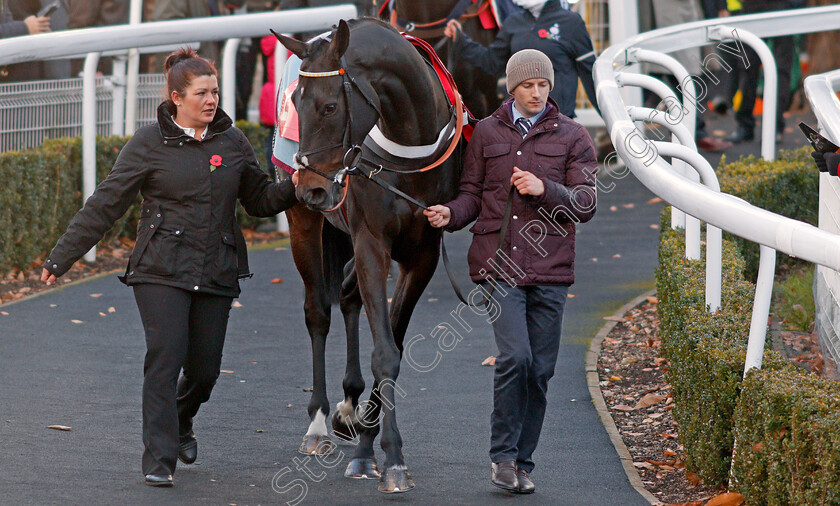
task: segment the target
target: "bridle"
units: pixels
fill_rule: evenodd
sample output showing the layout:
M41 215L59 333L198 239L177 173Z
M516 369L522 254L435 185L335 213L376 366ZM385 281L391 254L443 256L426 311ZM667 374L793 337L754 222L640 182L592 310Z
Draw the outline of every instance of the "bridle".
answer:
M358 120L360 115L375 113L378 119L383 116L376 101L371 95L371 91L360 85L350 74L344 57L341 57L341 66L338 70L319 72L298 71L301 77L314 78L341 77L347 112L345 127L341 144L328 145L304 152L299 152L296 156L297 165L322 177L344 189L342 198L337 205L323 212L333 212L342 206L348 194L350 180L347 176L356 175L363 176L385 189L405 199L423 209L429 209L426 205L388 183L374 176L383 171L405 175L426 172L439 166L449 158L459 144L464 124L464 107L459 93L455 93L455 103L451 110L455 120L455 129L450 142L445 152L431 163L419 169L405 170L397 170L376 163L364 158L361 145L368 132L353 132L354 114ZM337 148L345 149L342 161L343 168L334 175L328 174L310 165L307 160L310 155ZM353 98L359 94L363 100L355 102L368 110L354 111Z

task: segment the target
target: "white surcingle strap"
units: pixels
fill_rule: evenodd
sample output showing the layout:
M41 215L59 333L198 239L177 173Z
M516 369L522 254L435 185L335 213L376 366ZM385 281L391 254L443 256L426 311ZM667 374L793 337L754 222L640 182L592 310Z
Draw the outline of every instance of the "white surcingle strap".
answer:
M399 144L391 140L386 138L376 124L369 133L367 138L372 141L380 148L389 154L400 158L411 159L421 159L430 157L438 152L442 145L450 141L456 130L448 125L441 130L437 140L434 144L419 146L408 146ZM467 113L464 111L464 124L468 121Z

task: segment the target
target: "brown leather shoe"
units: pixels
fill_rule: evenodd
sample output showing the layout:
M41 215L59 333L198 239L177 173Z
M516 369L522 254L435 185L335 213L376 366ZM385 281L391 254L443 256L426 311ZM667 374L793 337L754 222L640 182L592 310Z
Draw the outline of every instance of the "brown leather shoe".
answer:
M517 492L523 494L529 494L535 492L535 485L530 478L529 472L522 469L517 468L516 474L518 482L518 488Z
M508 462L492 463L491 466L491 483L500 488L513 492L518 492L519 488L519 484L517 478L517 471L515 461L506 461Z

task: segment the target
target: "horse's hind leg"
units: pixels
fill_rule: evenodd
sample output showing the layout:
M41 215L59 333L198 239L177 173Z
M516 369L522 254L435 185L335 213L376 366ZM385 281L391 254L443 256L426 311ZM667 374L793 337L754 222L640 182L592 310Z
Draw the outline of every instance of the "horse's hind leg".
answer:
M326 393L325 362L325 343L330 324L330 303L324 277L322 262L322 230L324 218L319 214L308 210L302 205L298 205L286 212L289 222L292 254L297 268L303 280L305 288L304 312L306 325L311 339L313 367L313 389L308 409L310 424L299 449L303 454L328 454L333 450L334 444L330 439L327 431L326 418L329 413L329 405Z
M364 389L365 385L361 370L359 352L359 319L362 303L358 287L357 277L351 260L345 269L346 277L342 287L340 304L345 323L347 342L347 356L345 376L342 384L345 396L343 400L338 403L332 417L332 425L334 434L339 438L350 441L354 439L358 434L359 413L357 409L359 405L359 399Z

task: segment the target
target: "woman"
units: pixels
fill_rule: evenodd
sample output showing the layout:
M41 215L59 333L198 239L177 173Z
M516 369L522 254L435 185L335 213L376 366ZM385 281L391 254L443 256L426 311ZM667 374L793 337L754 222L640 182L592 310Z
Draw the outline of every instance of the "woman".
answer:
M235 208L238 198L248 213L255 216L272 216L296 204L292 180L273 184L259 166L249 141L220 108L216 67L189 48L173 52L165 61L168 99L158 107L158 123L139 129L122 150L112 170L73 219L46 261L41 278L48 286L72 267L132 205L138 192L144 196L136 243L122 281L133 288L145 332L147 350L144 367L143 404L143 439L145 450L141 461L146 485L171 487L177 458L190 465L197 457L197 445L191 422L200 405L207 400L218 376L231 301L240 294L238 278L249 277L244 239L236 223ZM175 383L183 366L183 376Z
M560 113L574 119L578 77L582 83L591 103L597 108L597 100L592 73L595 54L590 36L580 15L569 10L565 0L512 0L523 10L508 15L491 46L485 47L469 38L462 30L458 20L449 20L444 33L457 44L462 58L468 63L491 75L501 74L512 54L524 49L536 49L548 56L552 63L555 85L550 94L551 98L558 104Z

